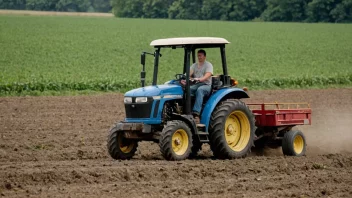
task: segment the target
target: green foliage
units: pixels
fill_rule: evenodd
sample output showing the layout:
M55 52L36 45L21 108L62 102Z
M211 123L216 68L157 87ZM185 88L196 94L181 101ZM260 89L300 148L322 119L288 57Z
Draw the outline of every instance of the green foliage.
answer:
M201 19L201 15L202 1L204 0L196 0L192 1L186 0L175 0L171 5L168 11L169 15L169 18L174 19Z
M228 20L237 21L247 21L255 18L260 16L260 14L264 11L266 7L265 2L264 0L240 0L236 1L232 1L232 6L228 13L229 13L229 15Z
M168 1L160 0L145 0L143 4L143 17L146 18L167 18L168 16L168 8L169 6Z
M352 74L340 74L338 75L333 76L333 75L328 77L320 76L301 76L286 78L279 78L281 77L261 80L259 79L244 79L242 83L242 84L250 87L259 88L263 87L264 84L265 88L265 89L272 88L281 88L286 87L297 88L320 87L327 87L330 85L352 85Z
M143 0L128 0L130 1L122 0L112 0L113 12L115 16L120 17L134 18L138 18L142 17L143 13Z
M330 13L335 6L336 6L337 2L336 0L314 0L308 4L308 21L313 22L332 22L332 20L330 16Z
M262 13L261 17L266 21L302 21L306 19L307 17L306 12L307 14L307 3L311 0L267 0L267 9Z
M314 0L308 4L307 13L308 11L308 16L307 21L312 22L351 22L352 20L352 0Z
M2 16L0 18L0 95L27 94L34 94L77 91L82 92L87 90L100 91L118 91L122 92L140 86L140 52L145 51L153 52L153 48L149 45L152 40L167 37L198 36L213 36L227 38L231 43L226 48L229 74L240 82L240 86L247 86L251 89L320 87L333 86L351 86L352 76L352 24L310 24L288 23L249 23L218 21L195 21L143 19L131 19L83 17ZM158 85L174 78L175 73L182 73L183 50L162 49L160 61ZM214 75L222 73L220 53L218 49L207 49L207 59L214 64ZM153 56L147 56L146 68L147 76L147 85L151 84L153 69Z
M13 93L17 93L19 94L24 93L28 93L36 91L42 92L49 91L57 91L57 92L74 90L79 91L87 90L98 91L120 91L122 92L132 88L132 87L136 87L140 86L140 83L131 81L124 80L117 82L110 79L95 80L90 80L83 82L55 82L43 80L44 81L36 81L35 78L32 82L20 83L16 82L5 84L0 84L0 94L5 95Z
M188 0L146 0L148 1L136 0L127 1L119 0L112 0L112 6L115 11L115 16L121 17L136 18L144 17L145 18L167 18L166 9L170 19L217 20L242 21L250 21L261 17L262 20L267 21L314 22L352 22L351 13L351 0L198 0L194 1Z
M27 0L26 3L26 9L30 10L51 11L55 11L56 9L56 4L60 1L58 0Z
M209 20L227 20L228 18L228 10L230 10L232 6L232 4L227 0L204 0L203 3L203 5L201 9L202 19Z
M91 5L93 8L95 13L96 12L110 12L111 9L110 0L91 0Z
M56 6L57 11L61 11L78 12L83 12L87 11L91 4L89 0L59 0Z
M331 10L330 15L332 19L332 21L337 22L351 22L352 20L352 0L342 0L342 2L338 4L337 4L335 8Z
M7 84L0 84L0 95L10 95L13 93L20 95L24 93L32 93L51 91L61 92L66 91L82 91L86 90L97 91L115 91L124 92L141 86L141 83L138 81L133 81L123 80L118 82L110 79L100 80L89 80L85 82L62 82L40 81L42 82L34 81L30 82L22 83L15 82ZM330 85L352 85L352 74L345 75L341 74L341 75L326 77L316 76L310 77L304 76L306 77L279 78L263 79L243 79L240 86L246 86L257 89L293 88L325 87L327 87Z
M202 11L202 18L207 20L211 19L220 20L245 21L253 19L260 16L260 15L264 10L266 5L264 0L240 0L236 1L228 0L203 0Z
M87 12L108 12L112 11L116 17L125 18L159 18L180 19L203 20L245 21L268 21L311 22L328 22L341 23L352 22L352 0L127 0L33 0L0 0L0 9L20 9L37 10Z

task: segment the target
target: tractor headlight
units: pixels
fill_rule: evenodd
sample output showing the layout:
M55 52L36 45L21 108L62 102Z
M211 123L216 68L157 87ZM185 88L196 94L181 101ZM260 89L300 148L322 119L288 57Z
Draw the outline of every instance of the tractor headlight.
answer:
M137 102L135 103L146 103L148 101L147 97L137 97L135 101Z
M132 97L125 97L124 99L124 103L132 103Z

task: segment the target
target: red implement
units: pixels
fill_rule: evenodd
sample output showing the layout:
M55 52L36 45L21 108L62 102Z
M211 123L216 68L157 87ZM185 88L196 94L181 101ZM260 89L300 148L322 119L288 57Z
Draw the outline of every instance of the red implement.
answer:
M311 109L308 103L269 103L255 104L251 104L247 104L252 111L255 116L256 120L256 126L260 127L271 126L271 127L278 126L301 125L311 125Z

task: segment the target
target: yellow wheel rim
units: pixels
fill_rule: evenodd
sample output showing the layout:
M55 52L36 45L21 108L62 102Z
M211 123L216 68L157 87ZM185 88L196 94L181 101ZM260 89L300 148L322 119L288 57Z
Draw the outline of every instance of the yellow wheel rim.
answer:
M250 123L246 114L240 111L233 111L227 118L225 124L224 132L226 141L229 147L234 151L239 152L246 148L247 144L248 145L251 133L250 128Z
M187 150L189 145L188 141L189 141L188 135L186 131L182 129L179 129L173 134L172 139L172 148L174 152L178 155L183 155L185 154Z
M135 142L132 140L131 140L124 138L123 134L121 131L118 136L118 143L120 150L124 153L130 153L134 147L135 146Z
M293 144L295 153L298 154L299 154L303 151L304 147L304 141L302 136L301 135L297 135L294 139Z

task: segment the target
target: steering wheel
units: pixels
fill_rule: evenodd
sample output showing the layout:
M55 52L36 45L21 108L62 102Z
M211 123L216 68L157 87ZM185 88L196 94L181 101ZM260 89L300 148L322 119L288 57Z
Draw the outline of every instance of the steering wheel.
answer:
M186 79L186 75L182 74L176 74L175 76L176 80L185 80Z

